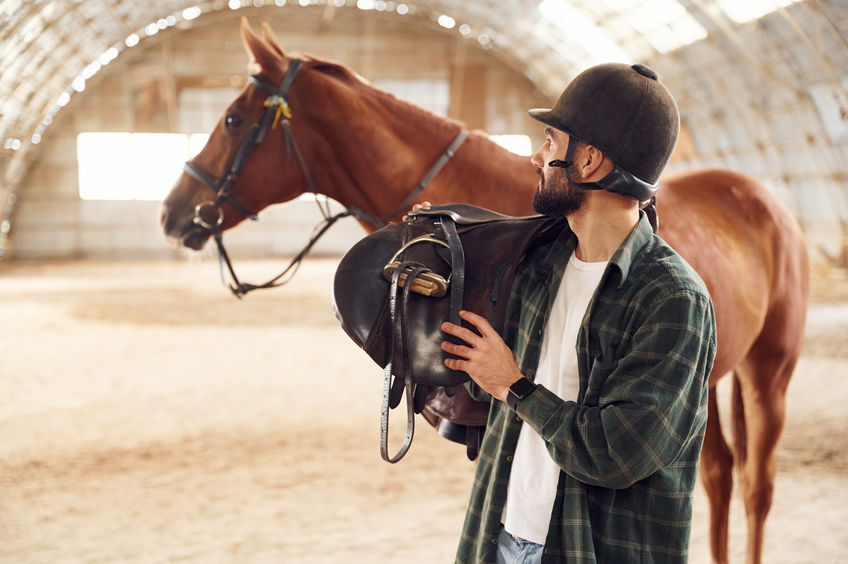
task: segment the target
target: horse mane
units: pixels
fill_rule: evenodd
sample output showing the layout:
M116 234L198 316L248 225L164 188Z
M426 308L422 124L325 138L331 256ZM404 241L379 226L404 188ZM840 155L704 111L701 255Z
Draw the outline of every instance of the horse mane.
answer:
M425 123L448 136L453 132L466 128L465 124L460 121L438 115L431 111L399 98L390 93L373 86L370 82L341 63L322 59L300 52L286 52L278 41L271 27L265 22L262 26L262 38L258 37L251 29L246 19L242 19L242 30L249 53L252 52L252 62L248 67L250 74L262 74L255 72L257 63L261 68L265 64L270 65L274 59L278 65L288 59L297 58L304 61L304 68L315 70L351 90L357 100L362 100L383 113L394 116L403 116L403 120L414 124Z
M355 92L360 98L369 100L377 106L384 108L388 107L397 109L393 113L404 116L406 120L418 122L422 121L435 122L439 125L439 129L447 132L465 128L465 124L459 120L439 115L432 111L397 97L393 94L374 86L366 79L343 64L334 61L322 60L302 54L296 55L308 62L308 67L334 79Z

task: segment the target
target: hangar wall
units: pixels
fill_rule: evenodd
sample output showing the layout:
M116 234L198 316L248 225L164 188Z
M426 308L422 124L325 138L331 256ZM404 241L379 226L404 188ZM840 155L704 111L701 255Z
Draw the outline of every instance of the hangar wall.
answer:
M148 39L134 49L129 50L88 84L84 93L74 97L47 132L40 152L23 182L13 221L13 256L17 259L76 258L165 258L189 252L170 249L163 241L158 224L158 201L81 200L77 172L77 134L95 131L171 132L209 132L227 104L245 84L247 58L239 32L240 17L247 14L254 27L267 20L285 48L343 62L376 85L442 81L448 84L447 114L491 134L528 134L538 143L538 125L526 116L526 109L548 103L531 82L468 41L388 15L340 9L332 21L324 21L316 11L294 8L282 10L241 10L237 13L220 12L199 19L188 29L172 29ZM258 223L247 222L227 233L226 240L235 256L255 257L296 254L321 217L314 203L301 200L264 210ZM344 251L365 232L349 218L335 225L315 248L314 253L335 254ZM232 93L204 106L199 113L190 93L207 90ZM174 182L182 171L173 170ZM211 245L202 252L212 253Z
M246 14L255 24L268 19L285 45L342 61L376 83L430 79L446 81L450 86L448 114L491 133L525 133L538 143L538 128L524 113L528 107L551 104L553 92L586 57L574 44L567 48L546 41L551 37L521 23L523 4L513 1L502 6L507 19L485 12L501 37L482 50L480 41L466 40L422 18L403 18L375 11L308 6L220 9L165 30L129 49L85 84L87 88L58 113L37 151L20 151L38 160L12 159L5 176L12 183L0 189L15 192L4 208L14 209L11 250L16 258L119 257L164 257L174 253L163 246L156 222L156 202L82 201L77 195L75 136L82 131L180 131L186 115L185 93L198 88L238 89L245 82L245 58L238 33L238 19ZM666 53L643 49L644 62L655 67L680 101L683 127L678 151L668 168L726 167L757 177L784 200L802 224L815 258L823 250L848 257L848 198L844 189L848 174L848 80L848 10L837 0L802 1L744 24L732 24L708 3L686 0L681 3L709 32L706 38ZM298 202L263 212L261 224L241 227L227 234L240 253L255 256L293 252L319 217L309 203ZM334 227L317 252L337 252L361 232L352 222ZM473 3L453 6L457 15L476 13L483 8ZM610 6L600 1L583 7L606 18ZM10 222L0 221L0 261L5 235ZM19 187L15 177L25 163L27 173ZM11 150L0 154L0 167L5 164ZM646 38L638 34L632 40L643 44ZM547 52L532 54L541 44ZM44 95L37 89L30 98Z

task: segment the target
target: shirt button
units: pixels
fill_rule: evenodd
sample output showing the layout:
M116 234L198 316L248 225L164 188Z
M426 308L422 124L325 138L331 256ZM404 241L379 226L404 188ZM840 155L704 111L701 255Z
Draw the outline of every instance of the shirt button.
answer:
M521 417L516 415L515 420L516 422L520 422L522 421Z
M510 462L513 460L513 456L512 455L508 455L507 457L506 455L506 459L509 463Z
M492 537L491 539L491 543L496 545L498 542L497 538L496 537Z

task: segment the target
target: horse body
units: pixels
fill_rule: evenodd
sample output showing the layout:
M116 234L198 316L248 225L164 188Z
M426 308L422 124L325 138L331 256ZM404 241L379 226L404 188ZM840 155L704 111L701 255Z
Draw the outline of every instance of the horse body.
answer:
M710 503L712 553L717 562L727 562L727 529L734 460L739 467L748 522L748 562L760 562L764 523L771 501L774 479L774 450L783 425L786 387L800 353L808 290L807 250L800 229L791 214L768 189L750 177L721 169L671 174L663 177L657 201L660 234L703 278L713 298L718 328L718 348L710 386L732 371L734 452L729 448L720 428L715 393L710 393L708 425L700 469ZM439 117L375 89L341 65L300 56L306 60L291 89L292 130L314 182L321 192L342 204L387 219L423 177L463 126L459 123ZM472 132L447 165L418 198L436 203L464 202L512 215L530 215L538 177L528 161L501 148L480 133ZM285 159L284 138L271 130L243 170L231 194L244 208L256 212L272 204L291 200L305 190L307 173ZM245 128L231 127L233 121L248 123L260 114L265 94L248 85L231 106L194 162L210 171L220 171L246 135ZM164 202L161 220L167 237L193 249L201 248L210 232L192 222L195 206L210 199L208 190L188 174L183 174ZM264 80L276 85L282 80L290 60L266 26L263 41L244 23L242 36ZM236 209L224 204L222 230L245 219ZM362 221L368 231L377 226Z

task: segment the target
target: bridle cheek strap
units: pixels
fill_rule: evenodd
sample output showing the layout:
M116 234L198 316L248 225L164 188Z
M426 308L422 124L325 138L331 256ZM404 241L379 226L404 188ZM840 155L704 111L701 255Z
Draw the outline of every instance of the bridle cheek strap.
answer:
M248 211L234 198L229 194L231 190L256 146L263 141L269 129L275 129L282 119L287 130L286 139L287 154L289 145L295 144L288 125L288 121L292 114L285 97L303 61L296 59L291 61L284 77L279 86L274 86L255 75L250 77L250 82L269 94L264 103L264 110L258 121L252 126L251 130L223 174L216 178L190 161L185 163L184 170L198 180L215 194L214 206L219 207L226 202L243 215L253 220L257 219L256 213ZM310 188L311 182L301 157L299 161Z

